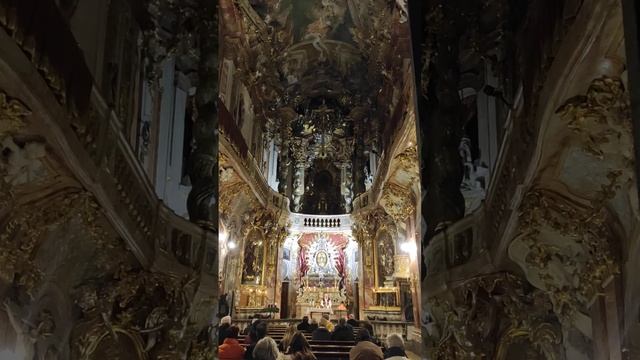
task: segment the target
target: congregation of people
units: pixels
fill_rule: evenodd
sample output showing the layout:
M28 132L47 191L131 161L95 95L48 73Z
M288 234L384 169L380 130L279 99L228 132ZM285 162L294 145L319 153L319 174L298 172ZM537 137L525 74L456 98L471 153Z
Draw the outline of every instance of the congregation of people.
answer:
M270 329L268 323L255 318L242 335L238 326L233 324L229 316L222 318L218 333L218 359L223 360L307 360L330 359L332 353L323 351L324 347L334 349L329 351L335 351L336 346L345 351L340 358L347 358L346 350L350 360L407 360L402 336L398 334L389 334L384 345L374 335L372 326L368 321L358 322L351 314L348 319L340 318L336 326L326 315L318 321L305 316L299 324L291 324L286 329L274 327Z

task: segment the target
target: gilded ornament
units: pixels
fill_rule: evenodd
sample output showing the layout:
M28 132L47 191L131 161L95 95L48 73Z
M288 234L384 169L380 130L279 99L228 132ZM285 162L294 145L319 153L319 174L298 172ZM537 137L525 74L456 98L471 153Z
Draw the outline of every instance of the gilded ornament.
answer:
M25 126L25 118L31 115L31 110L21 101L17 99L9 97L6 93L0 90L0 138L17 131Z

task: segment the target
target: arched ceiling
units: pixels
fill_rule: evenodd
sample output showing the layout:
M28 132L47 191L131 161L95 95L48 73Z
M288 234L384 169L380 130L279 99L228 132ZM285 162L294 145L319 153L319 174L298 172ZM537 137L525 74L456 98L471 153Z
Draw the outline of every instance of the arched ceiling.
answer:
M305 196L310 203L317 203L324 195L314 194L313 182L306 181L304 174L332 173L336 182L347 185L338 189L338 206L329 207L343 212L350 212L352 199L364 189L364 170L369 160L369 151L380 152L379 143L384 123L390 119L397 99L394 95L402 92L404 62L410 58L408 30L403 1L373 0L242 0L235 3L224 0L220 4L223 11L223 30L230 45L223 51L225 57L233 59L243 83L251 93L258 126L262 126L268 138L275 140L280 150L280 163L289 164L291 168L282 170L279 176L281 193L291 196L293 211L315 212L315 209L304 209Z

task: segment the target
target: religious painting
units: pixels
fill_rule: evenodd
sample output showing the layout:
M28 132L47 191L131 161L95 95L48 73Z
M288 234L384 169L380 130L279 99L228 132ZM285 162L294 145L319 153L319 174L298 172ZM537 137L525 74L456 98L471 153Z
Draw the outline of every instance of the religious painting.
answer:
M264 236L259 230L255 229L248 233L245 242L243 265L242 282L244 284L260 284L263 276L263 270L265 257L264 250Z
M383 229L379 231L376 241L376 248L378 251L377 258L378 286L383 286L383 282L386 280L391 280L394 273L394 265L395 247L393 238L387 229Z

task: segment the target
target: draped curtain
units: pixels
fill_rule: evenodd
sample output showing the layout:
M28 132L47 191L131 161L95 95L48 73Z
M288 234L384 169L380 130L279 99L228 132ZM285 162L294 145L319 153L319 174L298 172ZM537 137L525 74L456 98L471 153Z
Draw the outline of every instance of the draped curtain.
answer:
M303 286L302 281L303 277L306 276L307 272L308 272L309 268L306 258L306 248L301 246L298 258L298 279L300 283L301 288Z
M345 255L344 248L341 248L338 253L337 257L335 261L335 266L338 273L339 279L340 277L339 289L341 290L345 287L346 269L346 259Z

